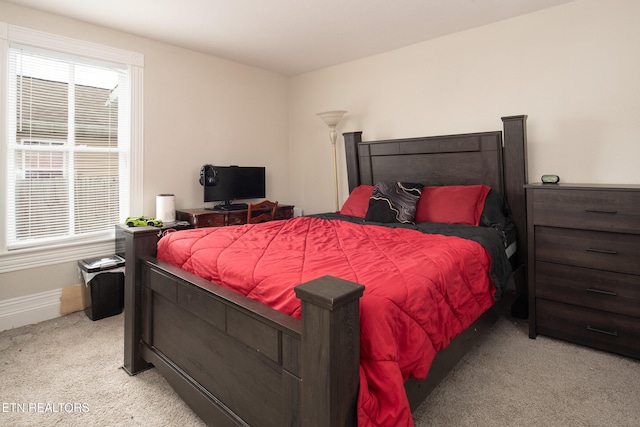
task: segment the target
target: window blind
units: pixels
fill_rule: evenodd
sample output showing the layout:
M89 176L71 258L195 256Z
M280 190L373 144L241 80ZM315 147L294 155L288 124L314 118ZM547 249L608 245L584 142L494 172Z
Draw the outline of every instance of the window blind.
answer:
M114 225L125 215L122 210L129 195L123 183L127 181L129 149L129 99L129 74L128 67L56 52L20 46L9 46L9 62L7 180L8 249L36 246L52 242L86 238L112 232Z

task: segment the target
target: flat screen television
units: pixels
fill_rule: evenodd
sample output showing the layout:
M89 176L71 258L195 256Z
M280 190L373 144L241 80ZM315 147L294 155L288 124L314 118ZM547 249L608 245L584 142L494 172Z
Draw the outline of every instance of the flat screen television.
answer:
M265 167L223 166L204 165L201 173L204 190L204 202L223 202L207 209L226 210L243 209L247 207L246 203L234 203L235 200L264 198L265 194L266 181L265 176Z

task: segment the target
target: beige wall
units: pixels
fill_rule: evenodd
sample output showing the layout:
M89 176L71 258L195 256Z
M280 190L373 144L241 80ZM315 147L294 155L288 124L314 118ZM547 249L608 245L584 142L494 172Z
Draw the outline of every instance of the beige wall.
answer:
M288 79L275 74L95 26L11 5L0 0L0 19L6 22L139 52L145 54L145 113L144 212L154 214L156 193L175 192L177 207L199 206L201 196L196 177L201 163L264 165L268 168L268 197L299 206L307 213L333 210L332 161L327 128L315 114L324 110L345 109L349 111L338 131L362 130L365 140L500 129L502 115L529 114L529 175L532 182L544 173L557 173L564 182L640 183L640 119L640 51L639 2L635 0L577 0L569 4ZM79 283L74 264L68 264L0 275L0 300ZM340 201L347 197L346 170L340 166ZM344 165L343 146L340 139L338 162Z
M145 57L144 80L144 214L155 216L155 195L161 193L175 193L177 207L202 207L202 188L198 183L199 168L204 163L255 165L264 165L267 169L267 197L288 202L288 80L283 76L168 45L22 7L0 1L0 20L8 23L142 53ZM79 283L75 262L60 265L0 274L0 300L41 292Z
M290 168L292 179L292 199L309 213L333 209L331 150L325 125L314 113L334 109L349 110L339 127L339 132L362 130L364 140L501 129L501 115L528 114L528 134L529 178L533 183L544 173L559 174L563 182L610 183L640 183L640 50L637 45L640 38L640 2L635 0L577 0L565 5L415 45L402 49L291 78L290 87ZM340 170L340 201L347 197L346 171ZM339 142L339 154L344 146Z

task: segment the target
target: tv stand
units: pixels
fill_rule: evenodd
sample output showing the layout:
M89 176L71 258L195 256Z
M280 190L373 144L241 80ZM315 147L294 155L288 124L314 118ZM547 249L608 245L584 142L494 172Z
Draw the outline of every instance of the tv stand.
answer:
M176 209L176 220L181 221L187 221L193 228L210 227L216 227L232 225L240 225L246 223L247 209L233 210L210 209L197 208L193 209ZM293 217L293 205L282 205L278 204L275 219L287 219Z

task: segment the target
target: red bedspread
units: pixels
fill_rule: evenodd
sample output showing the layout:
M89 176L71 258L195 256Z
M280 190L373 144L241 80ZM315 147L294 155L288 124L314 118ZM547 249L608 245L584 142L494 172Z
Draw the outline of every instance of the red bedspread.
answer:
M358 426L412 426L413 422L403 384L410 377L425 378L436 353L492 305L494 291L489 273L491 260L487 252L480 244L465 239L434 234L425 234L415 230L356 224L350 222L309 217L301 217L285 221L274 221L256 225L196 229L172 233L160 240L158 247L158 258L214 282L225 286L294 317L300 318L300 302L294 295L293 286L326 275L331 275L362 284L366 287L361 303L361 337L360 388L358 402Z

